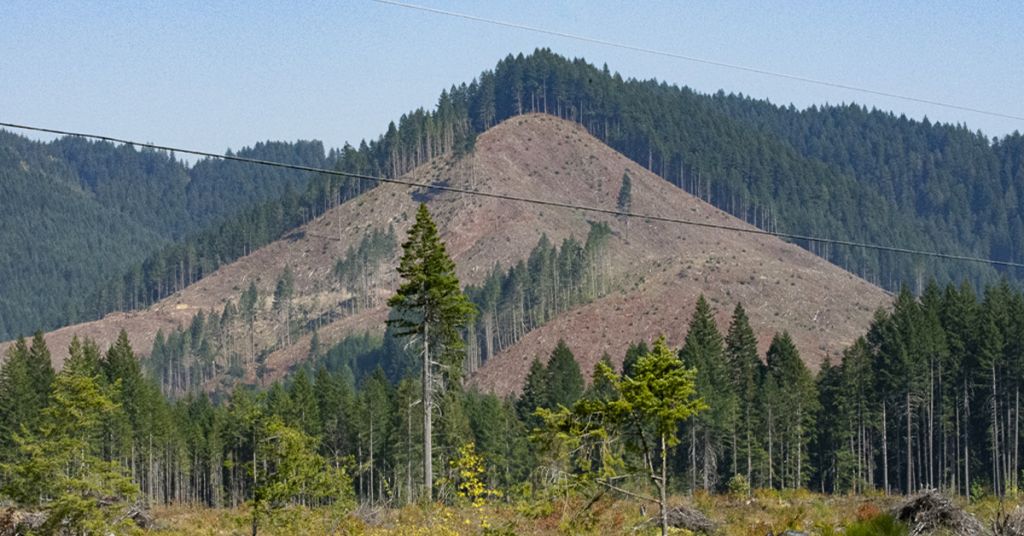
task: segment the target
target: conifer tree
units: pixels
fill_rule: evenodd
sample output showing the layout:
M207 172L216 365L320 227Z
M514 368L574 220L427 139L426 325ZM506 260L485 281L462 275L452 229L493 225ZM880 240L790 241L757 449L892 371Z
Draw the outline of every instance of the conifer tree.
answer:
M24 338L20 338L7 350L4 361L0 367L0 459L6 457L14 446L13 438L24 430L31 432L39 425L41 412L48 404L54 373L41 334L37 334L30 349Z
M602 367L603 372L618 393L617 397L607 403L606 409L614 421L621 423L631 431L631 441L640 443L637 447L643 452L649 480L654 483L659 493L657 500L660 511L660 522L663 536L668 534L668 503L669 451L679 443L678 435L679 423L708 408L704 400L699 397L695 384L696 371L683 365L662 336L655 342L651 352L639 358L636 365L635 377L620 377L609 368ZM648 431L652 433L652 437L645 437Z
M736 397L737 416L733 421L734 425L732 433L732 474L739 474L739 465L736 458L742 453L745 458L743 473L746 477L748 486L752 486L754 435L757 390L761 380L763 365L758 357L757 340L745 311L741 304L737 304L734 310L731 323L725 340L726 346L725 353L731 374L733 391ZM743 442L743 447L738 446L737 442Z
M275 287L273 308L282 315L282 324L283 340L286 345L291 345L292 300L295 290L295 286L294 275L290 266L286 266Z
M383 370L378 367L364 382L359 396L357 429L359 430L359 463L363 469L359 475L361 494L370 504L383 499L381 492L384 475L379 466L383 467L382 452L388 443L392 406L392 391Z
M870 439L876 420L873 413L876 403L872 366L872 357L865 337L860 337L843 353L841 366L842 372L842 391L838 408L841 416L846 422L846 441L851 447L846 464L840 466L838 470L846 470L836 476L838 481L848 483L850 489L855 492L862 492L874 482L872 446ZM822 419L830 418L827 414L823 414Z
M811 469L808 459L808 445L814 430L814 424L819 406L814 379L802 360L796 347L788 333L784 332L774 337L767 353L767 375L771 377L777 388L774 399L769 401L780 424L778 441L784 461L781 473L783 487L799 488L805 486Z
M444 380L445 376L457 381L462 366L463 342L459 331L475 313L475 308L462 291L455 273L455 265L448 255L425 204L420 204L416 219L403 246L404 252L397 270L404 281L388 303L399 315L388 322L397 328L398 336L415 336L422 347L422 379L424 430L424 493L427 500L431 500L433 491L432 442L433 396L439 380ZM444 367L442 376L436 380L434 373L437 364Z
M305 367L301 367L295 375L289 389L290 406L289 425L312 437L319 438L322 431L322 427L320 410L313 386Z
M255 323L258 313L259 297L259 293L254 280L250 284L240 297L239 304L239 313L245 321L249 332L249 359L250 364L255 364L256 359L255 350Z
M700 467L695 467L696 456L691 456L690 464L692 472L701 474L702 488L709 492L718 482L720 468L724 467L726 449L735 425L737 402L733 388L732 375L727 364L722 337L715 322L712 310L704 297L700 295L684 343L679 355L686 366L697 370L696 386L699 396L706 401L710 409L696 417L690 434L691 448L700 453Z
M355 451L351 438L351 431L354 427L354 417L353 413L354 399L353 386L343 379L341 374L330 374L325 367L320 367L317 371L314 383L314 392L317 399L318 412L322 420L322 446L328 456L337 463L344 456Z
M583 396L590 399L603 400L607 400L614 396L614 391L613 386L603 374L601 374L602 366L614 370L611 358L606 352L595 365L591 375L591 383L585 391Z
M623 175L620 188L617 199L617 207L619 211L628 212L631 208L631 202L632 198L631 191L631 178L627 170Z
M89 376L80 368L65 370L54 380L52 402L41 413L41 422L38 432L16 436L17 449L13 463L3 464L3 471L8 477L2 492L24 508L44 511L47 517L40 532L48 534L68 533L82 534L131 533L136 531L128 512L139 491L121 464L104 459L101 439L105 421L119 411L119 407L110 397L98 375Z
M552 353L546 368L546 382L547 400L543 407L556 408L560 405L570 407L582 396L584 388L584 381L579 366L570 350L564 341L560 339Z
M548 376L545 365L535 358L532 362L524 382L522 392L516 402L516 408L519 418L531 429L540 424L536 419L534 413L537 408L548 407L548 402L550 398L547 382Z
M639 357L648 353L649 351L646 342L642 341L636 343L631 343L627 349L623 363L623 376L633 376L635 364Z

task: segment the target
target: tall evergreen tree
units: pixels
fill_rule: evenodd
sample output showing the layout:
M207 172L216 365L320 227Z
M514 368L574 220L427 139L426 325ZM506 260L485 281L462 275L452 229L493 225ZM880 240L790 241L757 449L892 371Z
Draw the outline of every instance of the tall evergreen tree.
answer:
M725 353L731 374L733 391L736 397L737 416L733 419L734 427L732 431L732 474L739 474L740 466L737 459L741 454L745 459L743 463L743 473L746 477L748 485L752 486L755 420L758 409L756 405L757 393L763 371L763 365L758 356L757 340L745 311L741 304L737 304L734 310L730 326L725 341Z
M564 341L560 339L552 353L546 368L546 379L547 400L543 407L555 408L559 406L571 407L582 395L584 390L584 381L579 366L570 350Z
M523 390L516 402L516 409L519 419L526 423L529 430L541 424L534 414L536 408L548 407L548 402L550 398L548 384L548 375L544 364L535 358L531 364L523 385Z
M619 211L627 212L631 210L632 192L632 180L627 170L623 175L617 199L617 207Z
M48 405L54 373L41 335L37 334L30 349L24 338L19 338L7 351L3 362L0 366L0 457L5 459L11 454L10 450L14 447L14 436L25 431L32 432L38 427L42 410Z
M447 253L425 204L420 204L416 219L403 246L404 252L397 270L404 281L388 303L398 313L398 317L388 321L398 328L397 335L416 337L422 346L422 382L424 427L424 492L427 500L431 500L433 487L432 448L433 395L436 389L434 372L436 360L445 366L449 378L456 381L462 366L463 344L459 331L475 313L475 308L462 291L455 273L455 266Z
M695 417L689 434L691 454L689 464L694 480L699 473L703 490L709 491L718 484L721 471L726 465L728 446L731 442L737 416L737 399L733 386L732 375L727 362L722 337L715 322L713 311L704 297L699 296L679 357L686 366L697 370L696 386L699 396L706 401L709 409ZM698 452L701 463L697 467Z
M800 488L806 486L812 468L809 463L809 443L814 431L814 425L819 406L814 378L802 360L796 347L788 333L784 332L774 337L767 353L767 374L778 388L768 402L773 405L773 412L779 420L780 428L774 438L780 449L783 461L780 473L782 487Z

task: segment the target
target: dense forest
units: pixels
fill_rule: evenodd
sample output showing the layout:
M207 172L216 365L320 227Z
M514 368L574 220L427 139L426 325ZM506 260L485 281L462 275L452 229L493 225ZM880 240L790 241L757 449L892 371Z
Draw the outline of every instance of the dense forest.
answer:
M663 82L625 79L612 71L541 49L532 54L507 57L473 81L443 91L434 110L405 113L377 139L325 152L320 142L264 143L232 154L394 178L439 155L472 151L475 135L514 115L537 111L579 122L598 138L674 184L732 214L764 229L1018 261L1024 239L1020 186L1024 176L1024 139L1018 134L992 140L963 126L917 121L857 106L823 106L800 110L723 92L709 96ZM369 188L374 184L336 176L274 170L208 158L189 167L170 154L71 139L39 144L5 132L0 137L0 172L4 173L4 222L9 242L35 248L33 254L0 263L0 338L93 318L111 311L144 307ZM907 281L920 293L926 280L994 283L1001 275L986 265L949 261L934 264L921 258L811 242L800 245L892 291ZM30 207L40 208L42 219L16 216ZM1016 282L1019 273L1001 274Z
M224 260L228 260L280 236L281 230L300 224L298 210L287 210L288 217L262 207L269 199L286 208L297 196L289 192L306 190L308 173L261 169L236 163L204 160L190 166L168 153L66 137L45 144L0 131L0 175L4 210L0 211L0 224L5 230L0 256L0 338L7 339L41 327L47 329L96 318L100 313L141 307L195 280ZM322 167L329 157L319 142L274 143L263 143L238 151L239 155ZM273 217L284 221L273 228ZM205 255L213 248L220 257Z
M423 204L399 260L402 285L390 300L392 314L385 340L349 339L330 349L311 344L309 360L288 379L259 390L238 383L230 395L212 397L180 388L203 370L173 368L174 352L208 353L206 329L223 321L197 316L190 329L158 340L148 361L137 358L124 332L104 354L92 341L73 340L64 369L55 373L42 332L9 348L0 371L0 492L23 507L44 509L53 523L120 523L132 502L251 507L253 531L286 505L342 506L350 503L393 506L420 500L454 501L457 497L537 497L635 492L652 483L659 489L663 519L668 493L719 492L750 493L752 489L817 489L824 493L908 493L933 487L968 496L1015 494L1019 488L1020 400L1024 362L1024 294L1004 282L975 293L971 286L929 283L918 297L904 286L890 310L878 310L869 329L834 362L825 362L815 377L787 333L776 333L763 357L743 306L737 303L723 332L709 303L700 296L679 349L669 348L664 338L632 344L616 369L606 354L586 379L569 347L559 340L546 360L535 359L519 395L503 399L466 387L476 316L483 311L460 288L452 263ZM585 247L568 238L559 249L542 239L527 264L495 276L470 293L481 306L500 309L493 333L544 321L545 314L600 293L600 244L608 228L594 224ZM285 319L291 278L286 268L273 297ZM256 292L252 286L242 294L236 316L251 318ZM514 283L529 276L549 292L537 293ZM394 242L391 232L378 234L378 242Z
M1024 296L1006 285L989 286L978 296L969 285L940 287L931 283L920 297L901 291L891 312L879 312L866 335L814 376L787 335L780 332L762 356L741 305L736 305L730 326L716 326L710 305L701 298L674 359L694 372L696 394L707 408L679 424L678 441L666 466L671 493L766 488L809 488L829 493L883 491L899 493L934 487L969 496L1012 493L1019 488L1021 349L1015 334L1024 328ZM356 374L348 365L364 352L380 352L381 340L346 341L344 347L312 349L319 368L301 367L290 379L259 390L243 387L215 400L199 394L170 398L161 394L159 379L140 362L123 335L105 354L89 341L73 341L70 360L59 374L52 370L45 342L39 336L10 348L0 375L0 485L7 496L25 501L21 486L39 475L23 473L56 441L82 441L94 467L126 478L125 489L156 503L235 506L254 499L253 455L263 456L259 438L282 433L283 423L312 447L318 463L346 469L351 488L331 492L370 504L400 505L418 497L422 471L421 388L412 369L396 382L380 367ZM607 355L589 379L580 370L570 348L560 341L547 359L535 361L520 395L505 400L451 383L442 390L434 435L438 500L449 501L458 493L457 461L469 443L485 463L484 484L513 498L522 493L598 493L602 475L619 474L617 486L643 487L627 468L643 463L638 453L597 434L580 434L575 449L552 448L551 419L558 412L595 419L589 408L618 396L601 369L612 365ZM628 381L653 349L647 340L631 346L612 381ZM312 489L294 492L287 500L322 505ZM622 465L601 466L600 449L609 448ZM64 421L73 417L89 427L76 437Z

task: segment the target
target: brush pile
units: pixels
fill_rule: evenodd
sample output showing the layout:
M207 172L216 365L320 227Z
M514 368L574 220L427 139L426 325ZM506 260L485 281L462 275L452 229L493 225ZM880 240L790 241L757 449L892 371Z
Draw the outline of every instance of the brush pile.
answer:
M951 500L935 490L927 490L909 498L895 507L891 512L894 517L909 525L911 536L927 535L942 530L958 536L981 536L984 532L984 527L976 518L959 507Z

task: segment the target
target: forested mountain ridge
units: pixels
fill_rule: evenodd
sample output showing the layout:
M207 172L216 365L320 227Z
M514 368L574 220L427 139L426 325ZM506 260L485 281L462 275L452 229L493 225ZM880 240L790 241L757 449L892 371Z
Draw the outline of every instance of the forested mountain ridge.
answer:
M0 251L0 338L77 319L80 313L66 297L75 295L101 277L104 270L128 266L165 241L162 235L139 222L125 217L117 210L110 210L97 201L94 193L81 183L68 161L51 156L50 147L0 130L0 197L4 203L0 215L1 240Z
M108 345L123 328L141 354L155 354L146 361L169 393L228 387L237 381L260 383L282 376L294 365L328 357L333 345L370 332L373 362L353 362L360 352L349 352L334 364L362 373L380 364L393 378L409 371L401 352L380 339L387 313L385 301L395 290L398 246L418 202L427 202L460 275L481 312L468 332L468 373L482 372L478 384L501 393L517 390L532 358L548 353L554 332L569 339L585 368L606 352L619 357L634 339L664 333L676 340L698 294L705 294L721 316L736 302L744 302L763 345L777 329L788 329L812 363L840 351L868 326L873 311L889 301L883 291L795 246L772 238L536 206L444 192L412 191L401 185L385 184L330 209L312 221L142 311L113 314L101 320L57 330L45 337L59 363L74 333ZM746 225L647 172L598 141L575 123L540 114L527 114L506 121L478 137L471 153L438 157L414 169L404 178L507 194L611 208L624 204L639 213L684 215L688 218L730 225ZM625 322L631 329L600 329Z
M766 102L738 96L714 95L714 102L728 115L782 139L804 156L824 163L837 171L851 176L925 223L929 233L944 251L955 250L959 242L969 244L974 254L1002 260L1020 259L1024 251L1024 222L1021 215L1024 204L1020 193L1024 183L1024 137L1018 131L1002 138L989 138L964 126L920 121L855 105L811 107L803 110L774 106Z
M0 131L0 187L3 193L0 225L4 230L0 268L0 339L96 317L95 294L112 276L135 270L137 277L126 279L140 286L163 268L151 262L143 264L153 253L235 215L244 208L272 199L282 199L288 190L305 190L309 173L259 169L228 162L204 160L190 166L165 152L67 137L43 144L5 131ZM322 167L328 158L320 142L268 142L238 151L240 155ZM123 299L120 308L132 307L132 299Z
M1020 189L1022 148L1019 134L994 143L961 127L914 121L856 107L819 107L804 112L730 94L705 95L662 82L626 79L578 59L570 61L543 49L529 56L509 56L467 89L475 126L525 111L543 111L578 121L607 144L666 179L717 206L760 227L795 233L1003 258L1014 251L1022 236L1014 223L1021 208L1013 192ZM968 279L990 282L998 274L983 264L928 263L919 258L812 244L803 244L837 264L893 291L903 281L923 282L931 275L942 281ZM917 192L914 205L906 203L906 192ZM986 202L993 201L997 210L987 213ZM871 176L878 169L887 170L876 179Z
M1021 217L1024 142L1018 133L996 141L962 127L912 120L855 106L825 106L799 110L722 92L706 95L662 82L625 79L609 70L540 49L529 55L509 56L468 84L455 85L442 93L434 110L417 109L401 116L377 139L325 153L321 142L263 143L237 154L394 178L437 156L471 150L475 136L501 121L525 112L542 112L575 121L604 142L679 187L760 228L1010 260L1016 259L1024 244L1024 222ZM90 276L70 286L53 275L17 275L69 291L49 293L41 284L35 298L22 291L0 293L13 306L0 337L147 306L372 186L344 178L266 170L206 159L188 170L169 155L67 139L49 144L49 152L69 161L86 191L121 208L171 242L145 251L113 252L101 278ZM811 243L801 245L890 291L909 281L917 290L931 276L942 282L968 279L978 283L995 280L1001 274L986 265L950 262L932 263L921 258ZM55 271L82 270L48 254ZM37 303L30 315L17 315L22 303Z

